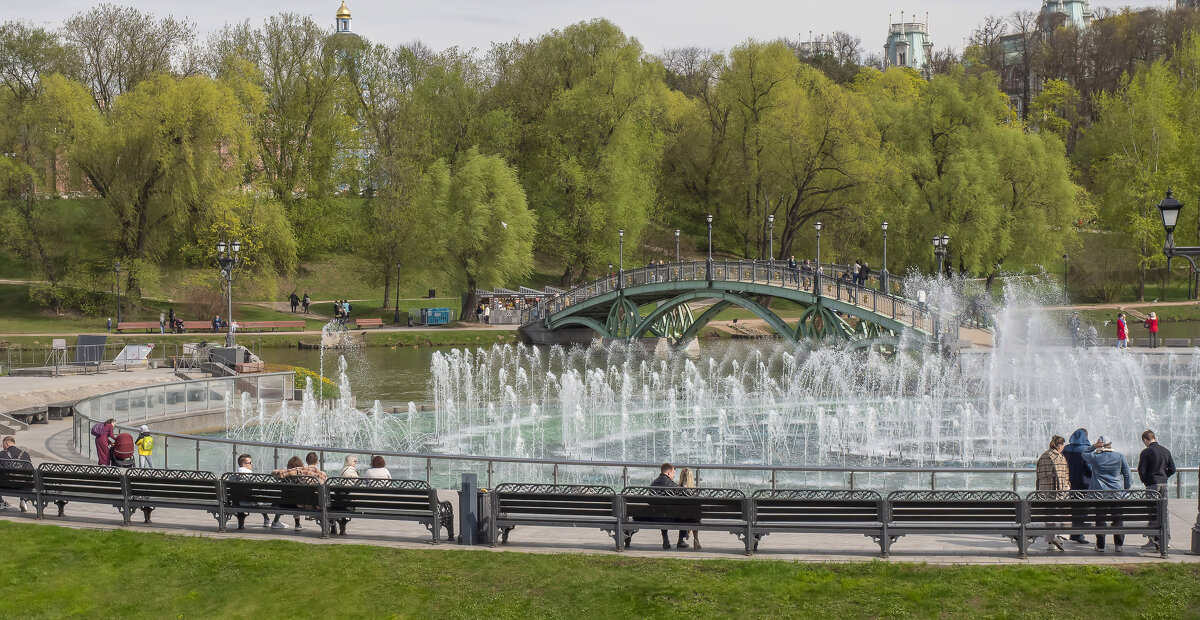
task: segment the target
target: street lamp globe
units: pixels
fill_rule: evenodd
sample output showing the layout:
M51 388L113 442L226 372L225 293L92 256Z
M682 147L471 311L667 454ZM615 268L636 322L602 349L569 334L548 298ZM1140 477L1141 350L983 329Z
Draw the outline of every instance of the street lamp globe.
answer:
M623 239L624 233L623 229L620 229L619 232L619 237L622 237Z
M881 227L884 232L888 231L887 230L889 225L887 221L883 221Z
M772 214L769 214L771 215L768 215L768 222L772 224L775 218L776 217Z
M231 247L232 252L235 254L239 253L241 246L240 241L236 240L232 242Z
M1165 198L1157 205L1161 215L1165 232L1169 235L1171 235L1177 224L1179 213L1183 205L1173 197L1173 191L1169 188Z
M943 247L947 247L948 245L949 239L948 235L943 235L941 238L942 245Z
M708 224L711 224L713 220L713 218L712 214L708 214L707 216L706 214L706 220Z
M822 223L819 221L815 223L815 229L818 233L821 231L822 227Z
M932 243L935 248L939 247L941 243L941 238L940 236L936 236L932 238Z
M218 241L216 248L219 254L224 254L226 251L226 243L223 241Z

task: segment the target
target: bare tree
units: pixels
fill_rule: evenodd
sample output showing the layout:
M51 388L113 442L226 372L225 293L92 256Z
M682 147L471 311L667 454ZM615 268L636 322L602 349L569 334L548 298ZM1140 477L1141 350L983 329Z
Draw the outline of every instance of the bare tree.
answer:
M190 69L189 53L195 39L195 24L169 16L161 19L133 8L106 3L68 18L63 27L63 37L80 58L79 79L92 90L94 102L102 110L108 110L116 96L131 89L139 83L160 72L182 73Z
M1018 86L1021 94L1020 114L1023 119L1027 117L1032 94L1034 62L1043 38L1038 23L1038 14L1031 11L1017 11L1010 16L1008 23L1013 33L1009 38L1015 43L1017 58L1016 64L1005 62L1003 74L1008 82L1010 77L1013 84L1005 84L1005 90L1018 90L1012 86Z
M944 49L935 50L929 62L929 71L931 75L944 74L950 73L953 68L961 64L962 60L960 56L951 48L942 48Z
M861 65L863 50L861 38L842 31L835 31L831 36L829 40L832 46L833 54L838 63L844 65L850 64L857 65Z
M977 56L974 60L982 64L986 69L998 70L1004 65L1004 51L1001 39L1007 32L1008 25L1004 19L998 17L990 16L971 34L970 43L974 48Z

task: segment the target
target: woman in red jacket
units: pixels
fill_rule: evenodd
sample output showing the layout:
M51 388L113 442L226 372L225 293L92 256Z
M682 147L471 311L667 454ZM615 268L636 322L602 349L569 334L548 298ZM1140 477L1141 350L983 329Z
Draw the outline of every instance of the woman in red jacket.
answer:
M1155 312L1151 312L1148 319L1145 323L1148 330L1149 330L1150 344L1150 348L1157 348L1158 344L1158 339L1159 323Z

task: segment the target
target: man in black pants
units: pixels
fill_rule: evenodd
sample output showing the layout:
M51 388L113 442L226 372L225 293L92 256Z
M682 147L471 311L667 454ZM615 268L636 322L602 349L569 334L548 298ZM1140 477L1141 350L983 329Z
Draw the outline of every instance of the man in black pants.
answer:
M663 463L660 467L660 474L655 480L650 483L651 487L679 488L679 486L673 479L675 473L675 469L673 465L669 463ZM687 542L685 541L686 531L680 530L678 534L678 540L677 547L683 549L689 548ZM661 530L664 549L670 549L671 547L668 529ZM624 546L628 549L631 545L631 541L633 532L625 533Z
M1176 473L1176 468L1170 451L1158 443L1155 433L1151 430L1147 430L1140 436L1146 448L1140 453L1137 470L1140 479L1148 490L1155 490L1164 495L1168 492L1168 478ZM1158 549L1159 543L1156 537L1149 537L1149 541L1142 547Z
M1070 490L1085 490L1089 489L1092 472L1089 465L1084 461L1082 454L1090 444L1086 429L1079 428L1071 435L1067 445L1062 453L1068 463ZM1084 514L1074 514L1071 525L1079 527L1085 524ZM1070 536L1070 541L1084 545L1088 542L1081 533Z

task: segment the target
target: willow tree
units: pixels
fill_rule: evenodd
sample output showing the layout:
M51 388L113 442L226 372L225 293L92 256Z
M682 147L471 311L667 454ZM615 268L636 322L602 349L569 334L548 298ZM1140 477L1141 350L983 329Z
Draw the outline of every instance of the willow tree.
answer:
M90 93L83 85L55 76L48 81L47 96L58 127L65 134L67 159L90 183L104 203L103 217L114 224L115 256L128 266L126 287L134 299L140 294L142 271L157 258L177 253L189 240L193 226L206 218L213 199L238 184L240 165L254 147L247 118L255 112L253 94L239 93L225 83L202 76L179 78L160 73L115 98L109 108L101 111L92 104Z
M429 168L422 187L421 210L435 215L440 234L442 263L451 279L464 294L460 316L468 317L477 304L476 291L481 287L488 288L522 280L531 274L533 263L533 243L537 219L529 209L516 170L498 156L481 154L475 149L469 149L453 170L441 160Z

